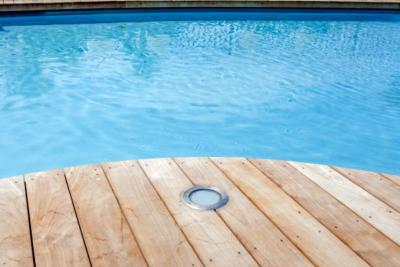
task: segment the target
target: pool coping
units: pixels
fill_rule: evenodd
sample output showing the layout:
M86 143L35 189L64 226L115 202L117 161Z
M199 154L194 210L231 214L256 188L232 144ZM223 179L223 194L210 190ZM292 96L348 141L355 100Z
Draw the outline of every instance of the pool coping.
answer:
M0 13L9 12L38 11L63 10L74 10L103 9L156 8L303 8L326 9L369 9L400 10L400 0L361 0L357 1L351 0L336 0L332 1L328 0L199 0L154 0L127 0L117 1L81 0L44 0L40 1L30 0L0 0Z

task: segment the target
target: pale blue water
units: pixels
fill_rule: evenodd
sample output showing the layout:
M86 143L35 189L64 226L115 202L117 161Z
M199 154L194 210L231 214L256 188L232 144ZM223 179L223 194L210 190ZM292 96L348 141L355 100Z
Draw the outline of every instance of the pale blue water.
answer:
M400 13L304 12L270 11L198 12L126 12L94 14L54 13L21 17L9 16L0 17L0 177L53 168L97 162L156 157L187 156L234 156L282 159L328 164L400 174Z

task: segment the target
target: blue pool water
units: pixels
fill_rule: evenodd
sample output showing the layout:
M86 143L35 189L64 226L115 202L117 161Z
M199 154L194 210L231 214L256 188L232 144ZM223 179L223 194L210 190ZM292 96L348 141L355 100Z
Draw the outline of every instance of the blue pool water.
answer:
M400 174L400 13L335 11L325 12L271 10L226 10L176 11L166 12L154 10L145 12L53 13L0 17L0 177L66 166L105 161L157 157L184 156L235 156L268 158L321 163Z

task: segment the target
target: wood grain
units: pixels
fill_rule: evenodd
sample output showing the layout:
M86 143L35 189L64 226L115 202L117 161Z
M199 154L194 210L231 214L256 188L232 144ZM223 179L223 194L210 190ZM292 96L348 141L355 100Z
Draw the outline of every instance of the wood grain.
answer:
M368 264L328 230L302 207L285 193L254 166L246 160L242 159L213 158L213 160L218 166L227 176L237 186L254 202L256 206L266 214L289 238L300 249L312 260L314 264L321 266L337 266L339 257L341 266L368 266Z
M352 210L361 217L383 233L399 245L400 245L400 214L394 210L389 206L358 186L336 171L329 167L321 165L291 162L289 163L309 178Z
M103 168L130 224L146 258L150 266L202 266L202 264L164 204L157 194L153 187L136 161L127 161L121 162L103 164Z
M261 266L312 266L312 264L281 232L267 217L252 204L244 194L240 192L210 160L206 158L177 158L176 162L187 175L194 184L216 186L221 189L229 195L230 200L226 208L216 210L229 227L242 242Z
M65 179L62 169L46 172L31 174L26 176L26 185L27 191L33 242L35 255L35 259L37 266L51 267L55 266L59 267L76 266L90 266L83 239L81 235L78 223Z
M202 261L207 266L259 266L214 211L206 212L192 209L183 204L180 197L182 192L193 185L182 172L172 159L158 159L156 160L139 160L141 166L175 218L177 222L198 254Z
M384 173L382 173L380 174L394 182L398 185L400 185L400 176L393 175Z
M65 170L66 177L79 221L89 254L93 266L109 266L113 265L120 266L146 266L145 261L136 242L134 237L113 193L103 172L100 166L96 165L91 165L79 167L69 168Z
M400 221L397 176L344 169L334 169L328 166L280 161L234 158L177 158L116 162L83 166L26 175L24 183L22 176L0 180L0 265L9 266L86 266L324 266L400 266ZM227 193L230 199L226 206L213 211L201 211L190 208L181 200L181 193L195 184L203 184L217 186Z
M271 179L304 208L317 219L326 227L343 241L372 266L400 266L400 247L348 208L285 161L281 161L250 159L253 164Z
M333 169L337 171L362 188L370 193L390 206L394 209L399 212L400 210L400 185L398 185L389 179L379 174L371 172L361 170L357 170L345 168L333 167Z
M0 266L33 266L33 261L31 243L30 238L28 213L27 209L24 182L22 176L0 180Z

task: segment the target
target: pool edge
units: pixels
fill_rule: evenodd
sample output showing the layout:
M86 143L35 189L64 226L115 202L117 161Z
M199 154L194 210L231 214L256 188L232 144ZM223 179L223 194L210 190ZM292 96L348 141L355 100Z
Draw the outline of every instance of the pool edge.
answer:
M202 1L173 1L169 0L159 1L95 1L85 0L80 2L68 1L53 2L45 0L39 3L34 3L30 1L21 1L1 0L0 7L0 13L9 12L39 11L60 10L76 10L105 9L162 8L299 8L322 9L369 9L396 10L400 9L400 0L368 1L340 0L332 1L310 0L289 1L257 0L236 0L238 1L230 0Z

